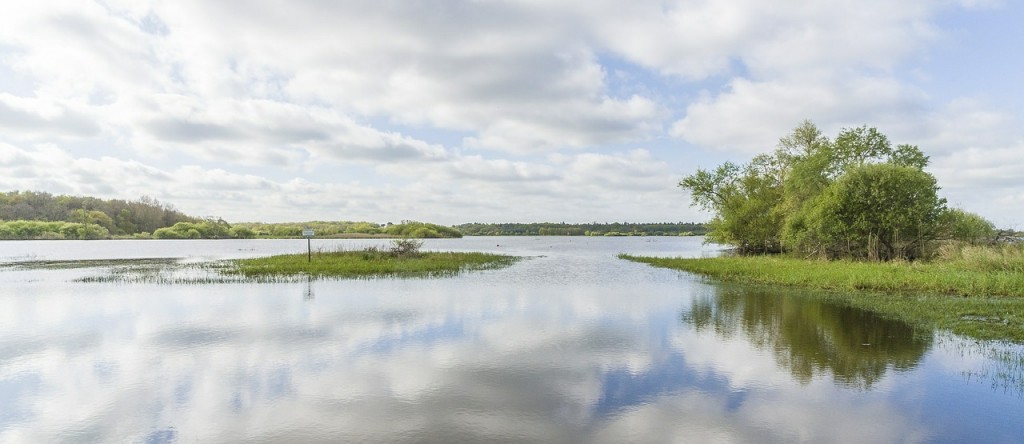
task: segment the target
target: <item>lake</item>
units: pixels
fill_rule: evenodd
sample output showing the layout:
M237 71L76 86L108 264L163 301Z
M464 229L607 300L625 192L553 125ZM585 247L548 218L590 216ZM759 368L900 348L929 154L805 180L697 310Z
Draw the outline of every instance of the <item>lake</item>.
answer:
M491 442L1024 442L1024 347L1004 344L982 344L943 333L922 333L864 311L820 303L799 291L717 284L692 275L616 259L616 253L670 256L714 255L719 250L698 238L478 237L427 241L424 249L496 252L527 257L511 267L436 279L315 280L277 283L169 283L123 280L84 282L80 279L115 274L125 266L97 261L83 267L22 267L23 262L126 258L155 268L222 259L305 252L306 240L140 241L44 241L0 242L0 332L0 442ZM386 244L384 240L313 240L313 248L355 248Z

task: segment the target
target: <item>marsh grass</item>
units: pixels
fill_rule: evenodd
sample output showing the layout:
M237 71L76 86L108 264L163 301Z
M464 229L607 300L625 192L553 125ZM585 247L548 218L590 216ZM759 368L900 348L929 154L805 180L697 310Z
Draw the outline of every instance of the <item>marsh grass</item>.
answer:
M715 279L752 284L773 285L823 290L819 297L833 302L864 309L926 329L945 329L961 335L987 340L1007 340L1024 344L1024 273L1015 270L1022 255L1020 247L1012 245L985 253L972 247L961 247L959 252L947 252L947 257L931 262L872 262L807 260L781 256L758 256L702 258L698 259L641 257L621 254L620 258L652 265L691 272Z
M252 282L257 280L223 273L234 266L230 262L224 261L200 262L176 262L146 265L132 265L109 267L98 269L99 273L75 279L76 282L95 283L163 284L168 285L194 285L228 283Z
M984 359L982 364L961 371L961 375L969 382L988 383L993 390L1024 397L1024 350L1021 346L1006 342L992 341L966 341L947 335L939 334L937 338L938 343L948 350L958 354L961 359L967 362L976 362L979 357Z
M223 273L231 275L239 275L249 278L277 278L293 276L306 276L322 278L400 277L446 277L469 271L496 269L508 266L517 261L517 257L475 252L435 252L401 251L372 247L361 250L319 251L313 254L311 261L307 261L307 254L293 254L231 261L234 267L224 268Z

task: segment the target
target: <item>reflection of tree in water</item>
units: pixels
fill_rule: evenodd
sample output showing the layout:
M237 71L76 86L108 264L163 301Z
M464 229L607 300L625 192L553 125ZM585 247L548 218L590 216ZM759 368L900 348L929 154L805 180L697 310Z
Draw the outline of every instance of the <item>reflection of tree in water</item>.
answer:
M755 347L772 350L778 363L789 370L796 379L804 383L809 382L815 374L829 373L843 385L867 389L880 380L888 369L905 370L914 368L932 344L931 334L917 333L906 323L882 318L870 312L765 290L736 287L715 287L714 294L696 296L688 310L684 310L681 316L683 321L694 326L699 331L713 331L720 336L734 337L742 333Z

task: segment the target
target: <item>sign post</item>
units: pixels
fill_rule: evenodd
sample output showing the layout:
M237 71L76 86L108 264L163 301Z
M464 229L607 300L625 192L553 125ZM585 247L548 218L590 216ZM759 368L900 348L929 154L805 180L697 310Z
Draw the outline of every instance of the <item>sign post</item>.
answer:
M302 234L307 240L307 262L311 262L311 239L314 235L314 229L303 229Z

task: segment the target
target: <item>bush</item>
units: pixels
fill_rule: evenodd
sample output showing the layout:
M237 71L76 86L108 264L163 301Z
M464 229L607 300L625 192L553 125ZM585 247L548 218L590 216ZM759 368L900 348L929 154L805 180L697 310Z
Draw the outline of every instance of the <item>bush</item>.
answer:
M945 210L944 201L937 196L938 187L933 176L921 170L889 164L870 164L853 168L828 187L813 206L808 226L821 242L817 247L830 258L845 257L888 260L897 259L913 259L921 257L926 243L934 238L938 219Z
M229 230L229 234L232 238L243 239L251 239L256 237L256 233L252 229L245 227L233 227Z
M231 227L225 222L221 220L205 220L197 223L187 222L181 222L177 223L171 227L163 228L154 231L153 237L159 239L218 239L232 237L230 233Z
M83 223L64 223L60 229L61 236L56 238L75 240L86 240L105 239L110 237L109 231L105 228L99 225Z
M993 242L997 233L995 226L989 221L976 214L958 209L950 209L943 214L940 219L940 228L942 235L945 239L953 240L967 243L972 245L976 245Z
M412 239L397 239L393 241L389 251L392 256L397 257L414 257L420 254L420 249L424 242Z
M402 224L394 225L385 228L385 233L394 236L421 238L458 238L462 237L462 233L454 228L433 224L417 222L407 222Z
M88 223L32 221L18 220L19 221L0 222L0 239L19 240L30 240L34 239L47 240L59 240L66 239L73 240L106 239L110 237L109 230L99 225Z

